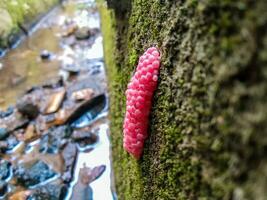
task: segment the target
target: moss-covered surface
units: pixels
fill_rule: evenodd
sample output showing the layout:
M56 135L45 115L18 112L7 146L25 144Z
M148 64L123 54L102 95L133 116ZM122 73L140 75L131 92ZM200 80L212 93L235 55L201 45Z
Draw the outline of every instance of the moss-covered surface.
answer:
M28 23L33 23L39 15L43 14L48 11L49 8L56 4L60 0L1 0L0 3L0 14L1 18L0 23L0 45L1 47L6 46L8 41L7 42L8 38L11 34L16 34L19 30L19 26L21 26L21 24Z
M116 186L119 199L123 200L200 199L231 199L236 200L251 199L264 200L267 196L267 41L267 0L255 0L205 0L201 1L193 0L174 1L166 0L133 0L131 6L128 0L113 1L109 0L109 6L113 7L111 18L116 21L116 25L108 26L113 20L107 20L108 11L102 9L105 51L110 83L111 109L111 128ZM156 44L162 52L162 63L158 88L155 94L149 132L150 136L146 143L143 158L137 162L122 149L122 127L125 110L125 92L126 86L136 66L138 58L146 48ZM125 12L121 12L119 7L127 1L128 9L123 8ZM116 39L112 36L115 30Z

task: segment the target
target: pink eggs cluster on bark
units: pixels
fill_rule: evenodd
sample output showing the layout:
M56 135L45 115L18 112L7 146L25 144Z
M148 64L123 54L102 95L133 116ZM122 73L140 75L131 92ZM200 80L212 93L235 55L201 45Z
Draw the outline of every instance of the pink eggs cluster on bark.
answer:
M157 86L158 75L159 71L160 63L160 54L156 47L151 47L140 57L138 65L136 71L134 75L131 79L126 92L126 115L124 121L123 131L124 135L124 149L131 154L137 159L139 159L143 152L144 142L148 135L149 116L151 108L152 102L153 94Z

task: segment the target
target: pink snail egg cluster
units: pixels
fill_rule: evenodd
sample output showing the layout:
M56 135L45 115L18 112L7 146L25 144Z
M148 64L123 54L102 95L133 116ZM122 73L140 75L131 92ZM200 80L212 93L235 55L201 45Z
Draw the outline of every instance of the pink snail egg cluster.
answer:
M157 82L158 78L160 63L160 53L156 47L151 47L139 58L139 62L136 71L134 75L131 79L126 92L126 113L124 121L123 130L124 136L123 145L125 150L131 154L137 159L141 157L143 150L145 140L148 135L148 130L149 116L151 108L153 94L157 86Z

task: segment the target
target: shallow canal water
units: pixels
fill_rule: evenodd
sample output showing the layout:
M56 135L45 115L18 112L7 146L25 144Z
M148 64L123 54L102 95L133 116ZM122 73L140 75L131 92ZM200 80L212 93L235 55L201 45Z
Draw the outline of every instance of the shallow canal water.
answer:
M108 100L106 80L103 57L103 46L100 28L100 16L93 1L88 0L78 1L70 0L55 8L34 27L29 36L22 39L16 48L9 51L4 57L0 58L0 110L5 110L11 106L11 113L0 116L0 130L7 130L8 134L4 140L0 138L0 168L3 162L8 162L9 177L0 180L0 184L6 184L6 190L0 187L0 199L9 199L14 200L19 199L32 200L38 197L42 199L101 200L109 200L116 199L113 183L110 153L108 110ZM30 99L40 109L40 114L32 118L24 118L18 106L23 99ZM27 175L27 170L37 172L35 176ZM48 109L54 109L56 104L57 110L48 114ZM61 99L62 89L65 95ZM51 103L51 97L56 96ZM62 136L63 132L68 136ZM78 98L74 102L73 98Z

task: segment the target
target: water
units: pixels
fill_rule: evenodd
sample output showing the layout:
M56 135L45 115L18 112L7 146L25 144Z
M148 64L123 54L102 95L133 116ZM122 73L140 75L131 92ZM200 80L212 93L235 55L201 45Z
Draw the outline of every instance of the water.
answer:
M0 88L0 110L4 109L13 104L24 94L25 90L33 86L40 85L55 79L61 75L66 81L66 87L71 91L85 87L89 87L94 89L99 94L107 92L106 78L103 59L103 43L100 31L100 16L94 6L94 1L90 0L70 0L65 2L63 7L58 7L53 10L30 31L30 36L21 41L17 48L10 51L1 59L0 77L1 81ZM91 149L90 152L80 148L74 170L74 179L70 185L70 190L77 184L80 169L86 166L92 168L101 165L107 166L104 173L96 180L89 184L93 192L93 200L109 200L116 199L112 183L112 170L110 157L109 122L107 118L108 112L107 103L100 113L91 115L88 113L81 117L73 126L75 128L85 127L90 125L91 129L96 131L99 137L97 142L86 147ZM38 152L40 145L40 137L26 145L22 142L12 151L4 157L16 164L28 161L34 158L38 158L44 161L58 173L62 173L62 158L60 154L51 155L43 154ZM80 41L75 40L74 36L67 37L63 37L66 32L70 30L74 23L79 27L87 27L95 30L95 35L88 40ZM86 69L90 73L83 73L73 80L70 78L70 74L63 67L71 67L82 71ZM41 60L40 53L44 50L51 52L52 58L48 61ZM72 194L71 190L65 199L70 199Z

